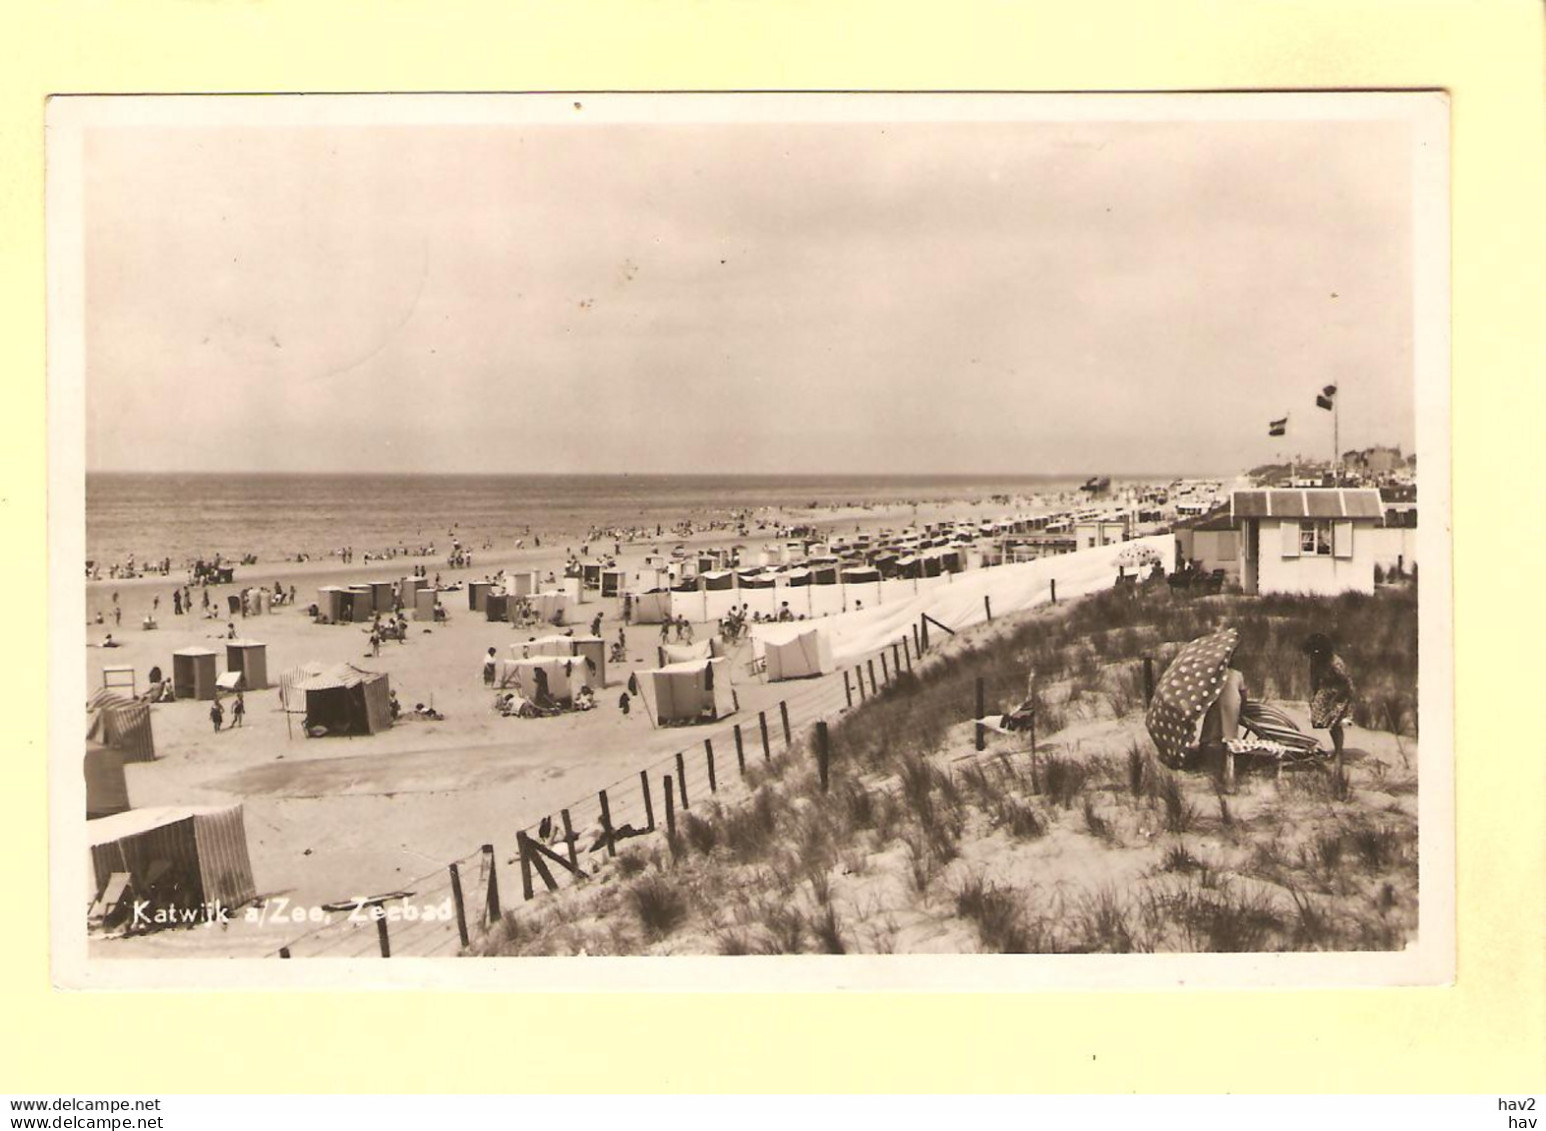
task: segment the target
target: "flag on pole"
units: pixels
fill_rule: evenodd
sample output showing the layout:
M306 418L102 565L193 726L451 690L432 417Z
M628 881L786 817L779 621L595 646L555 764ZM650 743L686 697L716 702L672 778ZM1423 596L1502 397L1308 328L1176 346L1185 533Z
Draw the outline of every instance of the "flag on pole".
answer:
M1286 428L1288 421L1288 416L1283 417L1285 418L1269 421L1269 436L1276 437L1283 437L1286 433Z
M1334 400L1337 390L1337 385L1326 385L1316 399L1316 403L1319 408L1330 411L1334 406Z

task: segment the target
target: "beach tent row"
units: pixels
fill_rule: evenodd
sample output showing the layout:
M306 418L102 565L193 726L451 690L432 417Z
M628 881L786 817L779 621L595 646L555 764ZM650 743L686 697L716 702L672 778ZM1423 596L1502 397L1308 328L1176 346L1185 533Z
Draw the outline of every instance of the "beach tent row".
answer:
M656 725L687 724L720 719L735 713L739 702L730 679L730 660L726 658L709 658L669 664L656 669L636 672L630 679L630 689L641 698L650 717Z
M567 620L567 609L575 602L569 593L555 589L519 595L489 592L483 598L482 609L488 622L517 622L517 612L522 606L523 598L526 606L531 609L542 623L561 624Z
M116 813L87 821L92 898L100 899L116 873L129 877L135 898L147 900L152 909L167 907L213 912L216 905L230 912L257 897L245 832L243 807L239 804L227 807L157 807Z

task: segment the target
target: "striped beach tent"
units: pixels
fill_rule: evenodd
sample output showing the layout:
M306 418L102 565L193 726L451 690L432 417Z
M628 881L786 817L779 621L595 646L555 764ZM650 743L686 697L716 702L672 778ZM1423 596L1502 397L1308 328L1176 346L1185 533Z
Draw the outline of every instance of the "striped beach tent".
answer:
M119 751L124 762L155 761L156 754L151 719L151 706L147 703L119 695L107 689L100 689L88 700L88 739Z

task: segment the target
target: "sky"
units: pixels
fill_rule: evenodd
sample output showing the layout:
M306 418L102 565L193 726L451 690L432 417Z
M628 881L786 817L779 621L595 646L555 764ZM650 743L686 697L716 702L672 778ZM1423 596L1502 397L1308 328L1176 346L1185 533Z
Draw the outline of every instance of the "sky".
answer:
M85 135L87 463L91 470L959 474L1221 473L1297 453L1330 455L1330 415L1313 407L1321 385L1339 385L1341 448L1414 443L1410 138L1399 121L587 124L95 127ZM1268 419L1291 414L1287 442L1267 438Z

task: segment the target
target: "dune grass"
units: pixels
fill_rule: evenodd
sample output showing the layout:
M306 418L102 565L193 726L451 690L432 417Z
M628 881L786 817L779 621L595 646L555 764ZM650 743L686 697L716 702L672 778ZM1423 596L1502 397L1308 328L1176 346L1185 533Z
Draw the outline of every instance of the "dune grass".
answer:
M1345 778L1310 770L1248 780L1231 795L1211 775L1178 773L1161 767L1142 728L1144 656L1153 657L1156 678L1182 642L1230 624L1242 631L1237 661L1253 694L1304 699L1309 667L1296 645L1313 630L1334 634L1360 688L1360 724L1415 737L1416 593L1400 587L1332 600L1224 597L1184 600L1099 595L949 642L886 692L845 713L830 726L832 787L821 790L808 748L750 769L748 799L729 807L711 803L684 816L675 843L634 846L592 883L518 909L473 949L483 954L593 953L831 954L939 949L942 931L954 949L1002 953L1387 949L1405 945L1416 924L1417 833L1410 766L1351 765ZM989 703L1019 703L1034 668L1038 751L973 750L970 726L977 678L985 679ZM1058 879L1067 861L1081 880Z

